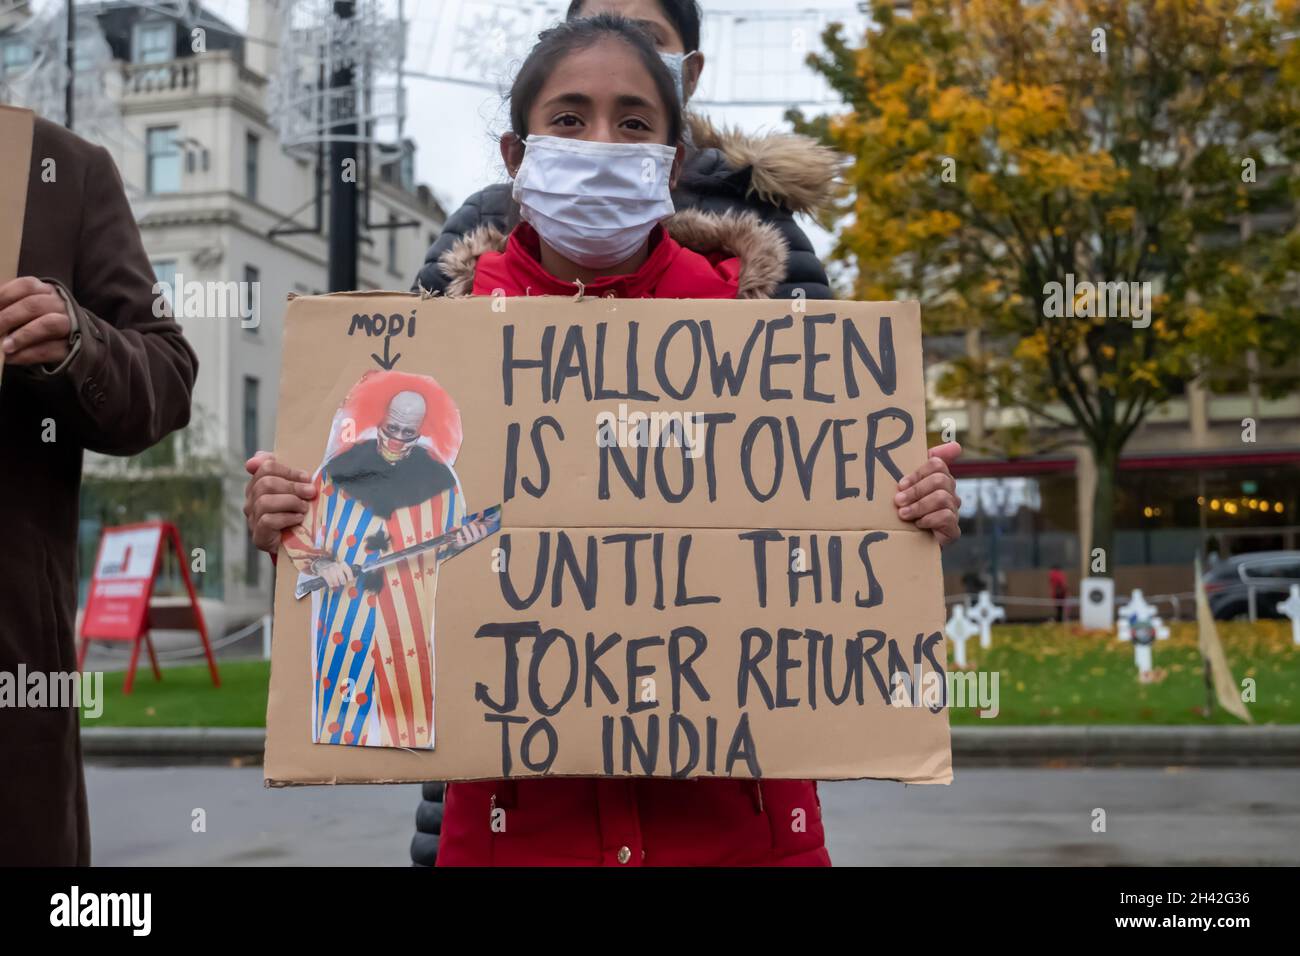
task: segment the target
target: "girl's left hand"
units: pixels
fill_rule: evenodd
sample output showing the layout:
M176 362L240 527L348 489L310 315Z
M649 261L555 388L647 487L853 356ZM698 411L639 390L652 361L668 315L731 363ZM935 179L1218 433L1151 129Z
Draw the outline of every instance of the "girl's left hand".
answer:
M958 517L960 499L956 494L955 481L948 468L948 463L957 459L962 451L958 442L949 442L930 448L927 462L899 482L899 489L894 502L901 518L914 524L919 528L933 531L942 548L961 536Z

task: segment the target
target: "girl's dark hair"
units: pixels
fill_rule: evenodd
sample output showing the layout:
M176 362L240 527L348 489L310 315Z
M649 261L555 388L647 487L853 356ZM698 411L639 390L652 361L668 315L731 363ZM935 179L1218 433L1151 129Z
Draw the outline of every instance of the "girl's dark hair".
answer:
M682 39L687 54L699 50L701 23L701 10L696 0L657 0L659 6L665 16L672 24ZM565 15L567 20L572 20L581 16L581 12L586 0L572 0Z
M627 18L609 14L600 14L593 17L567 20L539 34L538 41L521 66L509 93L511 129L521 140L528 135L527 117L547 77L557 64L571 54L588 48L603 39L614 38L626 43L639 57L652 78L667 112L669 124L668 145L676 146L681 139L684 123L681 104L678 99L672 75L656 51L653 40L645 30Z

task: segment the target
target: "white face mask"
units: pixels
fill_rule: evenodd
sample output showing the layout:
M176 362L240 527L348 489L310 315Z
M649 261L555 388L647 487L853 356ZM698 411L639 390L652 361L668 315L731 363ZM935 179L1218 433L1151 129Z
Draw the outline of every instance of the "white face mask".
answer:
M674 213L668 182L677 150L667 145L650 143L606 143L531 134L527 139L524 157L514 179L512 195L521 208L521 218L535 228L544 241L566 258L588 268L603 268L625 261L637 251L655 225Z
M679 103L685 108L686 98L684 87L684 64L686 60L695 55L699 51L693 51L689 53L660 53L659 55L673 76Z

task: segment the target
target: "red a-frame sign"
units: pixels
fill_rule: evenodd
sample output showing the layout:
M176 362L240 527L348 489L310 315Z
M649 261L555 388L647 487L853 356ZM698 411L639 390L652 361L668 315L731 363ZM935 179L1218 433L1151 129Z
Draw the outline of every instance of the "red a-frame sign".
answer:
M160 570L164 548L169 544L173 547L190 602L181 620L168 620L166 626L195 627L199 633L214 685L220 687L220 681L199 602L189 573L188 564L176 527L168 522L154 521L106 528L102 533L80 632L78 667L83 668L89 644L92 640L133 642L133 648L123 689L127 695L132 692L141 643L147 647L155 679L163 679L149 632L159 609L150 609L153 587Z

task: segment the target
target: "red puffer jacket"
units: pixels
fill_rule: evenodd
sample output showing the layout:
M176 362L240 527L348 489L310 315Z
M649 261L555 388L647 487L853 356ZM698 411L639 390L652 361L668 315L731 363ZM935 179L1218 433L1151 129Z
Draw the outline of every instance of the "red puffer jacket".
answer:
M437 865L547 865L674 866L829 865L815 783L798 780L595 778L523 779L448 784ZM585 287L592 296L679 298L755 298L769 296L785 274L787 251L779 232L751 214L682 211L653 233L650 257L636 273L604 278ZM540 265L537 233L523 223L506 238L492 226L467 235L441 259L450 294L573 295L576 288L553 277Z

